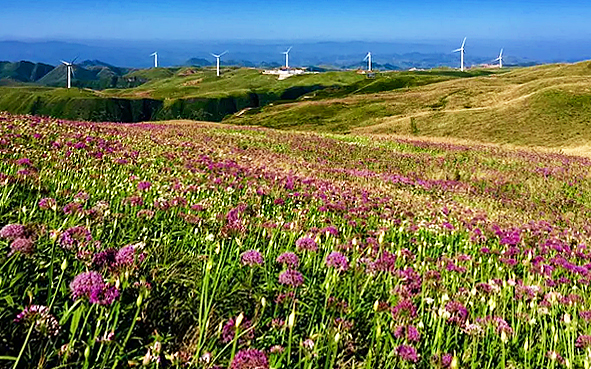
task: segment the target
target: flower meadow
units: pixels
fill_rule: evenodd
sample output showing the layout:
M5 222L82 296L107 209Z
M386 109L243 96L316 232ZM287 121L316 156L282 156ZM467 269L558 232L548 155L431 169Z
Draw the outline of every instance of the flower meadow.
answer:
M0 114L0 368L102 368L151 367L259 369L286 368L591 368L591 224L591 161L586 158L484 146L465 146L413 140L322 135L194 123L124 124L73 122L41 117Z

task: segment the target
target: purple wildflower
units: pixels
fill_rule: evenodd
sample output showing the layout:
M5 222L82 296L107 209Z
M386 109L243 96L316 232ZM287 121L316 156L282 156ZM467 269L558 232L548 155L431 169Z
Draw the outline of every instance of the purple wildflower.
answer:
M59 333L60 327L58 322L56 318L51 314L46 306L38 305L31 305L27 307L20 313L17 316L13 321L17 323L24 321L34 322L35 326L35 329L43 334L55 336Z
M507 322L503 318L495 316L487 316L483 318L476 318L476 322L483 325L490 325L495 328L496 333L500 335L504 333L509 336L513 335L513 330Z
M294 287L298 287L302 285L304 281L303 275L299 272L295 270L291 269L287 269L286 271L282 272L279 276L279 283L282 284Z
M19 224L8 224L3 227L0 231L0 237L5 239L12 240L23 237L25 233L25 227Z
M90 198L89 194L83 191L80 191L82 192L78 192L74 197L74 200L80 202L85 202Z
M251 327L251 321L244 319L241 323L239 327L236 327L236 318L230 318L223 327L221 337L222 335L222 342L227 343L231 342L234 338L236 333L237 328L242 331L246 331L241 337L239 341L242 343L243 339L250 340L254 339L254 331Z
M144 260L145 256L140 250L144 247L144 243L136 243L138 244L133 244L125 246L118 251L115 257L116 264L120 266L129 266L133 265L136 261L140 263Z
M255 250L248 250L241 255L241 262L243 265L247 265L252 267L254 266L263 264L264 260L262 255L259 251Z
M326 265L329 267L333 267L338 270L340 271L344 271L348 270L349 266L347 257L340 253L335 251L336 252L332 252L327 256L326 261Z
M587 311L580 311L579 314L580 318L588 322L591 322L591 310Z
M444 367L442 368L446 368L450 367L453 360L453 355L446 353L441 356L441 365Z
M56 208L56 200L52 198L43 198L39 201L38 205L41 210L47 210L51 209L55 210Z
M396 306L392 308L392 313L393 317L397 319L412 318L416 317L416 308L413 303L411 299L404 299L399 302Z
M154 211L146 209L145 209L138 211L137 216L138 218L151 219L154 217Z
M393 272L396 270L395 263L396 265L397 255L384 251L380 257L374 262L369 264L370 271L374 271L381 272L379 271L388 272Z
M143 191L148 190L151 186L151 182L147 181L142 181L138 183L137 188L139 191Z
M394 336L399 339L404 339L405 337L407 341L412 342L419 342L420 340L420 334L416 328L411 325L407 326L401 325L395 328L394 332Z
M12 242L10 246L11 249L10 254L11 255L18 252L23 254L30 255L32 254L34 250L34 246L33 241L27 238L18 238L13 241Z
M117 250L113 248L108 248L105 250L94 254L92 262L93 266L98 269L107 268L113 268L116 264L116 260Z
M337 237L339 233L337 229L333 226L328 226L320 230L320 233L324 233Z
M299 259L297 255L295 253L291 252L285 252L278 256L276 260L277 263L285 264L286 265L290 268L296 268L299 264Z
M105 285L104 287L100 287L96 286L92 288L91 293L88 300L92 303L102 305L111 305L119 296L119 290L115 286L111 286Z
M296 242L296 246L299 251L309 251L314 252L318 250L318 247L314 239L313 239L309 237L300 237Z
M466 321L468 317L468 312L466 308L459 302L455 301L451 301L446 304L445 310L451 315L448 319L448 323L454 324L458 326L463 326Z
M550 359L552 361L556 361L563 365L566 363L563 357L556 351L549 351L546 353L546 357Z
M417 328L411 325L407 327L407 333L406 337L408 341L413 342L419 342L420 340L420 334L417 329Z
M65 205L62 210L63 210L64 214L68 215L72 214L79 213L81 212L83 208L81 204L78 202L72 202Z
M72 296L75 300L85 297L87 297L91 303L95 303L103 305L109 305L119 296L119 292L115 287L107 285L104 281L102 276L99 273L91 271L82 273L75 277L74 279L70 284L70 288Z
M123 203L126 204L128 204L133 207L138 207L143 205L143 199L139 196L135 195L137 196L131 196L124 199L123 198Z
M27 158L21 158L16 161L16 164L20 166L32 166L32 162Z
M396 348L396 353L402 360L411 362L415 363L418 362L419 358L416 350L414 347L406 345L401 345Z
M76 226L68 229L60 235L59 244L64 248L70 250L74 248L80 248L86 246L92 239L91 233L84 227L80 226Z
M266 355L261 351L254 349L245 349L237 352L231 364L231 369L268 369L269 367L268 361Z
M577 339L575 345L578 348L583 348L583 349L591 347L591 335L580 335Z

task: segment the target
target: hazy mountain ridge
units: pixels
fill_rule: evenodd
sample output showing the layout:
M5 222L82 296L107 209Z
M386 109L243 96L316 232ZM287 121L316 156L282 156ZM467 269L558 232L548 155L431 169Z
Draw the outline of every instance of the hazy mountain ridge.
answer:
M222 64L252 67L282 66L285 60L282 54L288 46L293 46L290 56L290 65L302 67L328 65L338 68L346 68L352 65L360 64L368 51L372 52L375 62L382 65L391 64L396 69L446 67L459 67L459 56L451 52L461 40L439 43L393 42L273 42L224 42L156 41L152 42L104 41L77 42L45 41L28 42L16 41L0 41L0 59L12 61L27 60L49 64L57 64L61 60L70 60L77 56L83 59L105 61L112 66L135 68L147 68L153 66L153 59L150 54L158 50L159 66L181 66L186 65L203 66L214 65L215 59L209 53L229 50L228 54L221 59ZM555 52L551 54L545 53L546 44L532 43L513 45L508 42L479 41L467 39L466 65L489 63L496 58L501 47L505 47L506 63L518 65L530 65L534 63L563 62L577 61L591 58L591 43L555 48Z
M41 63L34 63L26 61L21 61L13 63L1 61L0 64L0 79L8 79L17 82L35 82L51 71L54 67L50 65Z

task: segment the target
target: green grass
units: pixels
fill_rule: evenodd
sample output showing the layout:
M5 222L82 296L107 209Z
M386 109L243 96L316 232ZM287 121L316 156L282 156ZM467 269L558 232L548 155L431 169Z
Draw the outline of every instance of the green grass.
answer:
M219 121L246 108L257 108L276 103L304 100L323 100L341 98L354 95L373 94L435 83L460 77L473 77L487 72L460 73L442 70L427 72L403 72L378 74L375 79L367 79L364 75L351 71L300 75L279 81L276 76L262 74L260 70L241 68L224 68L221 77L217 77L213 68L154 68L130 72L125 78L133 77L149 81L139 87L123 89L109 89L101 91L55 88L0 87L0 109L15 113L32 113L71 119L123 121L136 121L140 119L160 120L173 119L190 119L212 121ZM359 118L352 114L344 124L336 117L339 129L351 124ZM303 124L300 120L286 125L287 128ZM379 109L370 109L366 116L377 114ZM143 113L137 114L139 108Z
M100 124L21 117L0 113L0 342L0 367L77 368L255 368L238 364L246 349L256 349L268 363L256 368L293 369L330 368L586 368L588 359L591 307L588 273L591 205L590 160L571 156L471 145L455 145L383 137L289 132L258 128L181 122L134 124ZM279 258L288 250L299 259L288 267ZM91 269L95 275L92 291L81 280ZM443 354L457 363L451 366L439 365ZM296 279L285 279L289 269Z
M353 133L394 134L459 138L488 142L557 147L567 145L581 145L591 140L591 132L588 128L591 117L589 105L591 101L591 62L583 62L571 65L561 64L509 70L504 73L484 74L467 79L456 78L435 83L420 83L446 76L445 71L416 73L411 75L399 73L400 78L426 78L406 88L393 89L379 93L355 93L314 102L300 101L282 106L269 106L242 116L228 119L228 123L263 126L282 129L311 130L323 132ZM447 77L454 76L456 72L448 71Z
M124 121L186 119L223 122L231 124L250 125L290 130L305 130L340 133L391 134L444 137L520 145L560 147L585 144L591 139L589 102L591 98L591 63L559 64L505 70L478 70L463 72L445 69L426 71L377 73L375 80L353 71L331 72L296 76L280 81L275 76L262 74L260 70L244 68L223 68L221 77L216 77L214 68L156 68L134 71L126 76L149 80L139 87L98 91L56 88L16 87L0 86L0 109L16 113L33 113L73 119Z

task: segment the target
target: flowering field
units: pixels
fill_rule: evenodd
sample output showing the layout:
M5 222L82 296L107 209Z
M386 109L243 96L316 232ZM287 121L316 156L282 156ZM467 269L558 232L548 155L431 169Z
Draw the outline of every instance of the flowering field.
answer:
M392 139L289 133L255 128L177 123L123 125L74 122L0 114L0 367L77 368L116 368L134 366L252 369L277 368L589 368L591 364L591 226L588 222L591 202L591 160L563 155Z

